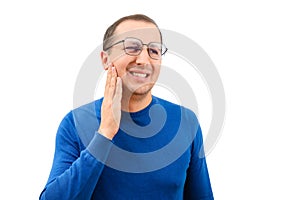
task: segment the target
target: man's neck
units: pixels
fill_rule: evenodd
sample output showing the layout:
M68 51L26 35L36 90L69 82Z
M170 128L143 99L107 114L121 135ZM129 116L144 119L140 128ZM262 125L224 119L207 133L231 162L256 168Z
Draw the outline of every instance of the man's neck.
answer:
M152 97L151 92L147 92L149 93L143 95L137 94L133 94L128 97L124 95L123 94L121 105L123 111L130 112L136 112L141 110L145 108L151 103L152 99Z

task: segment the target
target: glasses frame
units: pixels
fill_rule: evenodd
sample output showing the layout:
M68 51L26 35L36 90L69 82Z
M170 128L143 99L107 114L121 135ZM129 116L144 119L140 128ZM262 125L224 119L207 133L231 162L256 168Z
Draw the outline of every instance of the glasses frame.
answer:
M134 39L140 41L140 44L141 42L142 46L146 46L147 48L147 50L149 57L155 60L160 60L163 54L164 55L168 50L168 49L164 44L156 42L150 42L147 44L143 43L142 40L138 39L139 38L130 37L126 37L126 38L115 43L103 50L106 51L118 44L123 43L123 45L124 49L123 49L126 54L132 56L136 56L140 55L143 49L144 48L140 49L140 51L138 53L133 55L134 54L129 54L126 50L125 45L125 41L128 39ZM154 58L150 55L150 51L148 50L150 50L149 46L154 43L155 44L160 44L162 48L161 49L161 54L159 58Z

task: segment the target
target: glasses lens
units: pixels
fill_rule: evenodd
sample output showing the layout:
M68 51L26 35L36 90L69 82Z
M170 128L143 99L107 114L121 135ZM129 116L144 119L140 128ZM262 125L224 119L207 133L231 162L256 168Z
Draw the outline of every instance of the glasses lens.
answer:
M132 38L128 38L124 40L124 48L126 53L130 55L138 55L142 49L142 45L143 46L141 41L137 39Z
M158 43L149 43L148 47L149 55L151 58L156 59L160 59L163 52L163 48L162 44Z
M126 38L124 41L124 49L126 53L126 54L130 55L135 56L139 55L143 49L143 45L144 45L141 40L134 38ZM161 56L165 53L167 49L166 48L163 44L155 42L151 42L147 45L148 49L147 48L149 56L153 59L161 59Z

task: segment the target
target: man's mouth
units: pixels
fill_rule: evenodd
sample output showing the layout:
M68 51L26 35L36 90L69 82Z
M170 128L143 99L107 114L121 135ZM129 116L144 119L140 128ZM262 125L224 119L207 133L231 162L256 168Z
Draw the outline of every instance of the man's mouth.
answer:
M132 74L134 76L142 78L145 78L149 76L150 75L146 73L136 72L130 72L130 74Z

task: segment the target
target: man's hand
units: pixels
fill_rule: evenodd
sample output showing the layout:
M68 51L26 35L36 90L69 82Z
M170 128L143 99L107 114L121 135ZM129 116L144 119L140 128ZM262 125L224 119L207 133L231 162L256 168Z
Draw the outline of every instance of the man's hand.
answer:
M106 83L105 87L104 98L102 103L101 112L101 121L100 126L98 130L98 132L106 137L111 140L119 130L121 115L121 110L122 88L122 82L120 77L117 77L117 73L115 67L111 66L109 66L108 70Z

